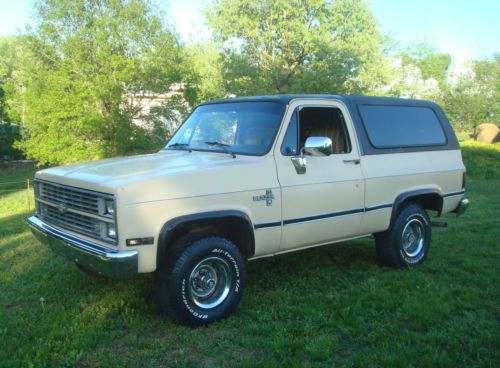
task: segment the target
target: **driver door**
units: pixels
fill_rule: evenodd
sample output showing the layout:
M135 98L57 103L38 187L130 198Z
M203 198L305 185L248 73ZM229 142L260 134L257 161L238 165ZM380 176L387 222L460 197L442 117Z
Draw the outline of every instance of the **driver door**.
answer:
M364 180L361 169L358 147L350 117L344 105L334 100L296 100L291 103L287 113L285 127L281 132L275 154L279 182L281 186L283 227L280 251L323 244L341 239L357 236L364 211ZM332 142L332 154L325 156L317 156L305 155L305 172L298 170L292 161L299 156L308 137L328 137Z

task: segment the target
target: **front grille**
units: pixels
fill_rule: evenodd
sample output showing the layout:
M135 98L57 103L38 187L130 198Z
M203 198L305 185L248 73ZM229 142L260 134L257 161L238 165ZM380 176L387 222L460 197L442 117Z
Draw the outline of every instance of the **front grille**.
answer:
M114 198L112 195L68 186L44 181L37 180L35 183L35 195L38 217L50 224L62 228L115 245L118 243L116 237L111 237L107 235L109 227L116 228L116 220L113 214L106 213L106 201L113 201L114 208Z
M99 198L96 193L80 190L65 186L57 185L45 182L38 182L38 190L39 198L55 203L64 205L78 210L95 214L99 214Z
M82 234L95 238L101 238L101 221L77 213L69 212L61 213L58 208L44 203L39 203L41 218L51 224L65 228L73 231Z

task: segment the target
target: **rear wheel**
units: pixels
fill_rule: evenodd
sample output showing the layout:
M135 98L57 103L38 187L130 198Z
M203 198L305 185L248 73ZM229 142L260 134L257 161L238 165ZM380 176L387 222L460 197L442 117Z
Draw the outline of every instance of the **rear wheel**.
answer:
M162 311L181 323L195 327L211 323L229 316L237 306L241 298L245 280L245 267L244 260L236 246L228 240L220 237L211 237L196 239L188 236L177 241L167 255L167 262L158 269L156 277L156 297Z
M410 204L401 210L387 231L375 235L377 255L383 264L394 267L414 266L423 262L427 255L431 240L431 225L427 214L423 208L416 204Z

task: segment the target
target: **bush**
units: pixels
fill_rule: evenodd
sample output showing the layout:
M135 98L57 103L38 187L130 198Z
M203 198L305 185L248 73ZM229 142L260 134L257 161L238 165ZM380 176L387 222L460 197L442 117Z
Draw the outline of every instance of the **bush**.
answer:
M23 157L22 153L18 150L13 147L15 141L21 139L20 129L18 125L7 122L0 122L0 160L13 160L22 159Z

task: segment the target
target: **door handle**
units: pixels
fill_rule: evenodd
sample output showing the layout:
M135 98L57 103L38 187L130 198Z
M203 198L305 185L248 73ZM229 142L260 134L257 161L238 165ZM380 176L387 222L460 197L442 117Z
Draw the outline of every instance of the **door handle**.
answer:
M347 164L349 163L356 164L354 165L360 164L360 159L347 159L342 161Z

